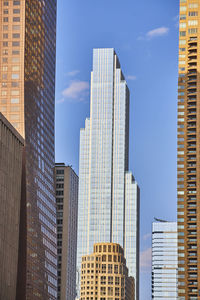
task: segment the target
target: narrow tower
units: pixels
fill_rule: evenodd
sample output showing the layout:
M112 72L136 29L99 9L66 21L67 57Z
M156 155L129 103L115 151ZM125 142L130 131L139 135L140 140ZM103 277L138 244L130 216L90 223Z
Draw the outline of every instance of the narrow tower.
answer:
M178 96L178 160L177 164L178 186L178 213L177 217L178 221L178 294L180 300L195 299L199 299L200 295L200 226L200 207L199 203L200 195L200 120L200 86L199 88L200 78L199 74L200 66L200 25L199 21L200 11L200 2L196 0L180 0L180 7L179 46L179 73Z
M139 188L133 176L128 170L129 146L129 91L125 79L121 70L119 61L114 49L94 49L93 54L93 70L91 76L90 119L86 119L85 128L81 130L80 137L79 195L78 228L78 250L77 261L79 271L81 266L81 257L88 254L92 251L94 243L105 242L111 242L118 243L124 248L125 256L130 273L135 278L136 288L136 299L138 299L139 283Z

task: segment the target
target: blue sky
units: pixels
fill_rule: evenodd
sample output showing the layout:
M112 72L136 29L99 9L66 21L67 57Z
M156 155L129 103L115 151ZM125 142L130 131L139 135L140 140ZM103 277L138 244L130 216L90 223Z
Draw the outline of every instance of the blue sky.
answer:
M79 134L80 128L84 127L85 118L89 116L89 94L90 74L92 66L92 48L110 47L115 49L118 56L131 93L130 120L130 168L133 172L141 190L141 287L141 295L140 300L151 300L151 226L154 216L170 220L176 220L176 126L178 63L178 1L170 0L142 0L138 1L128 0L58 0L57 30L57 65L56 88L56 161L72 165L76 172L78 172L79 142Z

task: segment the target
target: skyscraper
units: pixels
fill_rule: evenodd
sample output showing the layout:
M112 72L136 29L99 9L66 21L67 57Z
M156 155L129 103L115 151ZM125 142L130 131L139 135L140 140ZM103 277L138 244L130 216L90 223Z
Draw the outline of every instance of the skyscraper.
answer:
M177 250L177 222L168 222L159 220L159 222L153 222L152 227L152 299L158 300L161 299L171 299L175 300L179 298L177 298L177 290L178 292L177 284L178 280L177 276L178 270L178 261Z
M56 222L56 211L53 174L54 160L54 129L55 73L56 27L56 0L46 0L42 1L36 0L9 0L0 2L0 37L1 45L0 60L1 76L0 99L0 110L25 139L26 155L26 209L22 217L22 224L20 240L23 249L27 250L20 256L21 268L19 268L18 299L57 299L57 255Z
M74 171L70 166L67 166L63 163L55 163L55 176L56 192L57 214L57 234L58 256L58 295L57 300L71 299L74 300L76 296L76 266L77 244L77 229L78 207L78 177Z
M199 227L200 213L199 197L200 191L200 154L199 147L200 137L199 133L200 127L200 117L199 112L200 104L199 69L200 71L199 52L200 24L199 18L200 12L200 2L192 0L181 0L180 5L179 47L179 69L178 92L178 153L177 172L178 190L177 194L178 200L178 282L179 286L178 294L180 300L193 299L199 299L200 295L200 278L199 274L200 264L200 252L199 248L200 238L200 225Z
M94 250L92 254L88 255L82 257L81 272L81 293L80 300L88 300L86 299L95 300L99 299L108 300L134 300L134 278L128 276L128 269L126 265L126 260L124 256L124 251L119 244L111 243L100 243L94 245Z
M81 257L91 252L93 248L93 244L99 242L111 242L118 243L124 248L125 256L130 273L135 278L136 286L136 299L138 299L139 276L139 188L132 174L128 171L129 149L129 91L125 79L121 70L119 61L114 49L93 49L93 69L91 76L90 119L86 119L85 128L81 130L80 137L79 188L78 234L78 250L77 261L79 271L81 266Z

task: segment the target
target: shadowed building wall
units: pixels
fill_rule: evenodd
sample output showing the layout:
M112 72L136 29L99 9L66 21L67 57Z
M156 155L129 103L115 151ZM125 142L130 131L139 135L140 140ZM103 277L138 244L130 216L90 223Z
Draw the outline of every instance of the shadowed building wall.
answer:
M78 177L74 171L70 166L66 166L62 163L56 163L55 168L56 199L57 207L57 234L58 256L58 300L63 300L70 299L74 300L76 295L76 266L77 244L77 229L78 207Z
M20 219L21 196L22 188L22 162L24 146L24 140L20 135L6 119L0 112L0 299L7 300L16 300L17 275L18 259L19 241Z

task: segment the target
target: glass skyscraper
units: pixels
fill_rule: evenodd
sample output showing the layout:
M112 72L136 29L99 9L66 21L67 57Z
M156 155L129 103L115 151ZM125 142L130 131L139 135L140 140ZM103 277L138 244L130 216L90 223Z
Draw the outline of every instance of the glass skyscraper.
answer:
M160 221L158 222L153 222L152 227L152 299L156 300L165 299L177 299L178 285L178 265L177 232L177 222L170 222Z
M27 196L23 200L21 210L19 266L17 293L17 299L57 299L57 249L56 226L56 207L55 203L53 171L54 163L54 113L55 91L55 65L56 43L56 0L9 0L0 2L0 33L1 37L0 58L1 77L0 94L0 110L25 139L25 145L26 153L25 157L26 181L23 187Z
M81 257L92 252L94 243L103 242L110 242L119 243L124 249L128 267L130 272L129 275L134 277L136 282L136 299L138 299L139 273L139 188L133 176L128 170L129 148L129 91L125 79L121 70L119 61L114 49L93 49L93 69L91 76L90 119L86 119L85 128L81 129L80 136L79 189L78 233L78 252L77 259L79 271L81 264Z

